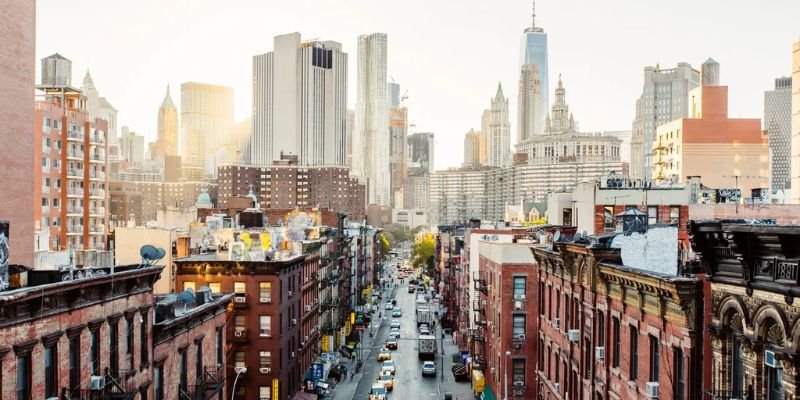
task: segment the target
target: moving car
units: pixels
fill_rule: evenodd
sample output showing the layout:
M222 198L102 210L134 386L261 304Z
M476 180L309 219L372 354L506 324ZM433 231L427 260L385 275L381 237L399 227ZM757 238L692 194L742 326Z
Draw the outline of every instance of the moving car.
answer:
M387 371L394 375L396 370L394 361L390 360L385 360L387 361L384 361L381 368L381 372L385 372Z
M422 375L425 376L436 376L436 370L435 363L432 361L424 361L422 367Z
M394 350L396 350L398 346L398 342L397 338L393 337L389 337L389 338L386 342L386 348Z
M385 306L385 310L393 310L393 304L391 302L387 302Z
M384 384L376 381L372 386L370 391L369 400L385 400L387 392L386 388Z
M422 326L424 327L420 327L419 331L420 335L431 335L431 333L428 327L426 326Z
M398 318L402 316L402 310L399 308L394 308L392 312L392 317Z
M392 358L391 353L388 348L384 347L385 348L381 348L377 355L376 360L378 361L391 360Z
M390 330L389 336L391 337L392 336L396 338L399 338L400 336L400 332L399 328L395 327L394 327L390 329Z
M415 293L415 289L416 290L414 286L410 285L409 285L408 289L408 293Z
M398 319L392 319L390 327L393 328L400 328L400 320Z
M387 371L381 371L379 374L378 381L382 383L385 387L387 391L392 391L393 389L393 383L394 379L393 378L392 373L391 373Z

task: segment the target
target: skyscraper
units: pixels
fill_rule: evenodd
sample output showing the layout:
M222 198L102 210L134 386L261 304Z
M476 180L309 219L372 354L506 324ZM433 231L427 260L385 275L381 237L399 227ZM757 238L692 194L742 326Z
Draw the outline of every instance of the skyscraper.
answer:
M775 79L775 88L764 93L764 128L767 132L770 151L770 189L786 189L791 187L790 171L791 163L790 155L791 151L791 143L792 77L784 77Z
M387 35L383 33L375 33L370 35L361 35L358 39L358 54L356 114L353 138L353 173L369 182L368 204L391 205L391 175L389 163L385 162L390 158L390 146L388 108L387 62Z
M84 78L81 90L86 97L86 108L90 121L92 121L97 118L105 120L108 124L108 132L109 145L117 145L117 116L118 110L115 109L105 97L100 96L99 92L94 83L89 71L88 70Z
M202 173L214 175L216 171L215 159L214 155L217 149L226 144L227 137L233 122L233 89L228 87L194 82L186 82L181 85L181 111L182 143L181 152L183 165L189 174L188 179L198 179Z
M353 171L352 157L353 153L353 136L355 121L355 110L348 109L346 113L346 121L345 125L346 137L346 164Z
M792 112L791 135L791 187L794 188L791 193L791 204L800 204L800 40L793 45L792 68Z
M388 82L388 90L389 108L395 108L400 106L401 99L400 92L400 85L394 82Z
M178 155L178 113L177 108L171 97L169 85L168 84L166 93L158 112L157 129L157 138L158 142L162 142L164 147L164 155Z
M464 141L464 154L463 167L476 167L480 166L480 145L481 135L473 129L469 129L471 130L465 134Z
M538 109L537 102L543 99L541 91L541 83L538 70L538 65L534 64L524 64L521 68L519 85L518 102L518 132L517 143L523 142L542 132L542 119Z
M253 105L251 151L251 164L266 166L281 158L281 154L298 156L300 165L346 165L347 54L342 52L340 43L332 41L301 41L301 35L297 32L274 37L274 51L264 54L253 56Z
M395 208L404 208L404 199L403 190L405 186L405 180L407 167L406 162L407 137L408 123L407 119L408 113L407 108L403 107L393 107L389 109L390 121L390 125L389 129L391 138L390 145L391 193L391 206Z
M521 43L521 59L520 88L522 89L524 82L536 81L531 76L532 71L538 71L539 89L538 93L528 90L520 92L520 105L519 109L520 119L524 118L532 123L520 127L520 137L528 138L532 135L542 133L544 120L548 114L549 110L548 46L547 41L547 35L542 28L536 26L535 21L535 0L533 0L532 25L524 30ZM525 105L523 109L522 94L526 94ZM535 65L537 69L532 69L527 65ZM532 99L526 96L533 96Z
M644 67L644 83L642 93L636 104L636 115L632 127L630 175L632 179L645 179L652 176L653 157L652 150L657 127L674 120L688 116L688 93L702 82L700 72L692 68L690 64L683 62L672 69L661 69L659 65Z
M482 132L486 137L486 165L494 167L501 167L507 165L510 160L510 127L508 111L508 100L503 94L502 88L499 82L495 97L491 100L491 104L490 108L484 111L482 122Z
M410 160L409 170L425 173L434 173L434 133L430 132L412 133L408 138L409 162Z

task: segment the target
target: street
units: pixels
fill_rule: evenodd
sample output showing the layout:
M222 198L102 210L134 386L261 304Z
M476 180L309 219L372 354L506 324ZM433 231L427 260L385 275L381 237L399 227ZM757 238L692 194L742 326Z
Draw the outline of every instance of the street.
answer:
M392 311L385 309L385 304L393 298L397 300L396 308L400 308L402 312L398 349L391 352L396 365L396 372L393 391L389 393L389 398L416 399L443 399L445 391L453 393L453 399L472 399L470 383L454 382L451 370L451 355L457 352L450 335L445 338L445 360L442 366L442 340L437 340L437 352L435 360L437 373L436 377L423 377L421 371L422 362L418 357L418 333L415 312L415 294L408 293L408 278L404 284L396 286L384 292L383 301L380 305L380 312L383 318L378 319L378 313L373 315L373 322L380 322L371 348L364 349L364 370L356 387L353 399L364 400L368 399L371 386L377 377L382 363L376 362L376 355L384 345L390 329ZM441 328L437 322L434 333L437 339L441 339ZM333 398L343 400L347 398L346 394L337 392ZM428 304L432 310L438 310L438 305Z

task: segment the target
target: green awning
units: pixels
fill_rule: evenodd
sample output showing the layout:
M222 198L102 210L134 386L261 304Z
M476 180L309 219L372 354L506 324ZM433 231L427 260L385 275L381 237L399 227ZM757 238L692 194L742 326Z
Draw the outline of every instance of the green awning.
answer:
M484 390L481 395L481 400L496 400L496 397L490 385L486 384Z

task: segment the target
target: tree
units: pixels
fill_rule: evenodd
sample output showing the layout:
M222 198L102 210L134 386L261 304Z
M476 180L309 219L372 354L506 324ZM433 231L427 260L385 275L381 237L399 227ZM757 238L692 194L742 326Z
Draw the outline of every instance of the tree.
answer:
M427 233L417 240L412 247L411 254L411 262L413 267L419 268L427 274L431 275L434 268L434 260L435 240L432 233Z
M384 233L383 232L379 234L380 246L382 257L385 259L389 254L391 247L389 241Z

